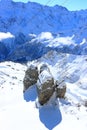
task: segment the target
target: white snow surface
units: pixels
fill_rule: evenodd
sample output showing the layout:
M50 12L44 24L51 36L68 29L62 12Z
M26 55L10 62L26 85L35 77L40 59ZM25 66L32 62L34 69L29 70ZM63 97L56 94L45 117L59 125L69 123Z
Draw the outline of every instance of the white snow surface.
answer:
M75 45L75 41L73 40L73 36L71 37L59 37L55 38L52 40L51 41L48 46L51 47L55 47L65 45L69 45L67 46L71 45Z
M60 80L64 77L65 83L66 81L67 91L65 97L65 99L57 99L56 104L57 105L52 105L52 104L41 106L38 109L36 106L37 98L36 87L35 85L30 88L23 94L23 80L26 68L28 67L22 64L11 62L4 62L0 63L0 130L25 130L23 129L30 130L65 130L83 130L87 130L87 108L85 105L85 101L87 101L87 55L79 56L67 54L63 54L61 53L59 54L55 51L50 51L40 59L27 63L30 64L35 64L44 63L48 64L52 74L55 79Z
M43 33L39 34L38 39L44 40L48 40L51 39L49 40L53 39L53 37L51 33L49 32L41 32Z
M0 41L5 40L3 39L14 38L14 34L13 36L10 32L4 33L5 32L0 32Z

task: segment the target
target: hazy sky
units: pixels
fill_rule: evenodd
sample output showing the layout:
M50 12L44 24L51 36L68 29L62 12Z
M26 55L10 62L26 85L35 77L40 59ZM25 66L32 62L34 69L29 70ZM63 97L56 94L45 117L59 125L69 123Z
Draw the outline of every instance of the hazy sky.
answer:
M70 10L74 10L87 9L87 0L13 0L15 1L19 2L17 1L28 2L26 1L37 2L45 5L51 5L49 6L57 5L55 4L61 5L65 7ZM49 4L47 4L47 3L48 3Z

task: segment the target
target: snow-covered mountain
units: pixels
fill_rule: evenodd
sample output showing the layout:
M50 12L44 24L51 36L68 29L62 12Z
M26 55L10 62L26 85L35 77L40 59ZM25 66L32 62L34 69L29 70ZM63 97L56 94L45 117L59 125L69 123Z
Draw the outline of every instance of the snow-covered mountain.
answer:
M69 11L65 8L57 5L53 7L45 6L36 3L30 2L26 3L18 2L14 2L11 0L1 0L0 3L0 31L7 32L9 32L13 34L17 34L17 33L21 32L25 34L34 33L34 34L38 34L42 32L49 31L47 32L57 33L57 34L59 33L64 36L65 35L71 35L74 33L78 33L77 30L81 30L81 32L86 29L87 29L87 10L75 11Z
M87 128L87 55L83 56L72 55L72 54L59 53L55 51L50 51L41 58L37 60L27 63L30 64L37 64L44 63L48 64L49 67L54 78L61 81L61 77L64 78L66 84L67 90L65 95L65 99L58 99L57 102L56 106L51 104L42 106L38 108L36 108L37 96L36 87L35 85L30 88L23 94L23 80L26 68L28 67L22 64L11 62L6 62L0 63L0 129L3 130L20 130L25 130L23 129L30 130L28 129L35 130L33 129L40 130L63 130L65 129L70 130L68 129L73 130L73 126L74 126L74 130L82 130L82 129L86 130Z
M70 11L63 7L57 5L53 7L43 6L39 4L30 2L26 3L18 2L14 2L11 0L1 0L0 3L0 64L0 130L45 130L83 130L87 130L87 10L75 11ZM40 66L41 64L46 64L49 68L51 74L52 74L54 81L61 81L62 78L66 85L66 89L65 98L57 98L53 105L51 102L39 107L36 87L36 84L32 86L23 93L23 81L26 69L27 69L28 65L33 65ZM23 64L26 60L28 63ZM18 61L18 63L13 61Z
M1 0L0 3L0 37L2 37L2 32L4 38L0 38L0 61L7 60L20 61L27 60L25 59L31 60L35 58L36 55L36 59L37 58L44 54L49 50L55 49L56 50L62 52L66 52L76 54L87 54L87 10L75 11L70 11L63 7L57 5L53 7L45 6L36 3L30 2L26 3L18 2L14 2L11 0ZM72 39L74 43L69 44L64 45L64 37L70 37L67 42L69 43L70 39ZM49 35L41 32L50 32L52 36L50 40L45 39ZM37 52L37 48L34 52L33 50L37 47L39 50L39 52ZM49 44L51 44L47 46L45 43ZM44 40L43 41L44 34L45 36ZM37 41L38 37L40 40ZM60 40L58 40L58 36L59 38ZM41 42L42 44L38 43ZM63 41L61 41L62 38ZM54 45L53 44L55 44L55 48Z

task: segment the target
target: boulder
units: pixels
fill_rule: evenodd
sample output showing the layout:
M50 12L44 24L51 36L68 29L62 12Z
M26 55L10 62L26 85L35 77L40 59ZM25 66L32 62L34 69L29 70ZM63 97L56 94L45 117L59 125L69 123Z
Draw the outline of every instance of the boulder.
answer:
M38 100L41 105L43 105L48 102L52 95L53 95L54 91L54 79L49 70L50 69L46 69L48 68L46 65L45 67L41 67L40 73L38 78L37 85Z
M61 81L60 83L56 81L55 92L56 90L56 97L59 98L64 98L65 97L66 89L66 85L64 81Z
M86 108L87 106L87 99L84 99L82 102L82 103Z
M25 74L24 81L23 79L24 89L23 91L24 93L26 89L27 90L30 86L35 84L37 82L38 76L38 69L36 65L30 65L26 71Z

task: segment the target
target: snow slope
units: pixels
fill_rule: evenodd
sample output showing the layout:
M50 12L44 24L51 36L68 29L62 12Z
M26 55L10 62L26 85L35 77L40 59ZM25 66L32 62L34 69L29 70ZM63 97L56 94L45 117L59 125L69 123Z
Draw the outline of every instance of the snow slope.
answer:
M31 129L34 130L34 129L39 130L61 130L68 129L73 130L73 126L75 130L82 130L82 129L86 130L87 128L87 56L78 56L69 54L59 53L55 51L50 51L41 58L37 60L27 63L30 64L36 64L38 65L42 63L46 63L48 64L55 79L61 80L63 77L65 81L67 86L66 98L64 99L59 99L55 102L58 104L54 105L50 104L37 108L35 104L36 104L37 100L37 95L35 86L33 86L29 89L23 94L23 79L25 71L28 67L22 64L11 62L4 62L0 63L0 129L3 130L17 130L21 129L22 130L26 129L27 130Z

